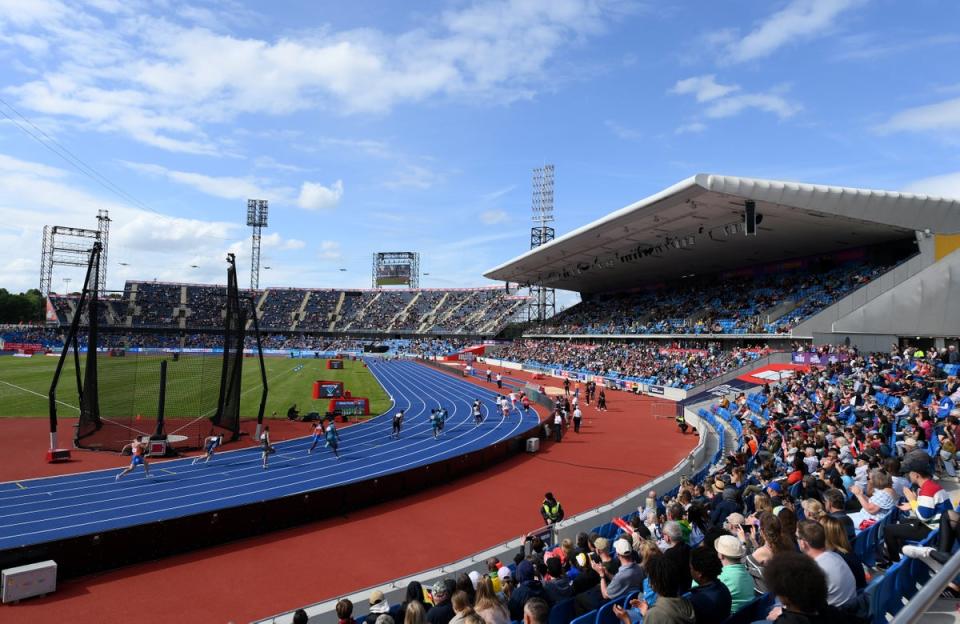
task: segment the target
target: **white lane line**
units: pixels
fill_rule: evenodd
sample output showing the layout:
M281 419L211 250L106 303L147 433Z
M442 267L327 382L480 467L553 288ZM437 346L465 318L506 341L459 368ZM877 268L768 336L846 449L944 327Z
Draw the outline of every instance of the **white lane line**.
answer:
M448 377L437 372L419 366L414 363L404 367L414 366L419 376L423 378L423 382L418 389L421 391L427 386L445 391L453 395L467 396L468 392L463 388L472 386ZM475 441L468 441L461 444L448 448L440 449L440 451L425 457L421 455L413 461L386 469L379 473L371 474L367 473L360 476L363 478L372 478L394 472L399 468L400 469L416 465L421 465L427 460L446 455L450 457L457 456L452 452L471 445ZM272 486L251 492L245 490L243 493L214 499L207 499L203 501L170 507L166 507L166 509L182 509L215 502L237 498L253 493L269 492L274 490L285 489L292 485L295 486L315 481L316 477L312 478L283 484L279 486ZM75 524L64 527L54 528L11 536L7 536L3 539L11 539L22 536L57 531L63 531L100 522L113 522L123 519L148 515L152 515L155 511L155 506L158 500L154 498L151 502L152 509L148 512L131 514L125 516L115 517L108 519L99 519L96 521ZM396 459L400 459L414 455L418 455L418 453L410 452L412 453L404 453L396 457L391 457L383 461L377 462L371 466L382 464L393 464ZM521 417L505 436L491 442L495 443L506 439L516 431L523 423L523 418L521 413ZM425 412L426 407L426 403L418 392L415 391L411 393L414 398L424 406L423 410L419 411L417 415ZM326 482L327 488L357 480L353 478L348 478L334 483ZM459 435L448 439L455 440L464 437L477 427L471 427ZM396 381L395 384L406 389L410 389L410 384L400 381ZM281 480L285 482L286 478L271 478L266 481L274 481ZM64 519L71 516L61 516L58 518L50 518L46 522L58 519ZM162 499L165 500L175 500L188 497L184 496L178 496L171 499ZM100 513L95 511L91 511L76 515L88 515L91 513ZM458 410L458 405L454 402L454 415ZM358 469L352 469L345 472L350 473L357 472ZM336 465L331 458L328 462L331 466ZM294 494L312 490L308 489L294 492ZM209 482L205 486L205 491L209 491ZM391 377L390 382L393 376L383 372L384 376ZM469 404L469 397L463 401ZM484 394L493 394L488 391L484 391ZM129 489L123 490L129 495ZM493 430L499 429L499 424ZM476 391L469 394L476 395ZM257 449L245 449L249 450L257 451ZM27 523L17 523L15 526L19 524L29 524ZM501 415L501 424L504 420ZM341 476L346 473L340 472ZM484 437L490 434L485 433ZM92 501L95 502L105 502L103 501ZM129 500L126 496L124 500ZM424 430L426 427L424 423Z

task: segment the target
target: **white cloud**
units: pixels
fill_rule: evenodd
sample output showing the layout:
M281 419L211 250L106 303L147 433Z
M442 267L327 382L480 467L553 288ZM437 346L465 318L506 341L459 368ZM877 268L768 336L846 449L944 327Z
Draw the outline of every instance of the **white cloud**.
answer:
M443 180L444 176L424 166L410 163L409 162L393 173L392 177L384 182L384 186L391 189L395 189L411 188L424 190L428 189Z
M504 210L498 209L486 210L480 214L480 218L483 223L487 225L492 225L504 222L508 220L508 215Z
M783 119L794 115L802 109L800 105L786 99L783 94L788 87L781 86L767 92L757 93L744 92L738 84L724 85L716 82L715 75L711 74L679 80L668 93L683 95L692 95L700 103L707 104L703 114L709 118L724 118L734 116L750 109L754 109L774 114ZM677 129L677 133L702 131L705 127L702 122L697 121L683 125Z
M763 93L751 94L745 93L718 100L709 106L705 111L705 115L710 118L724 118L734 116L748 109L756 109L774 114L782 119L792 116L803 108L799 105L788 101L780 95L769 93Z
M270 249L284 251L304 249L306 245L305 241L297 239L285 239L282 235L277 232L273 232L269 234L262 236L261 243L264 249Z
M149 15L108 15L56 2L0 0L0 19L7 45L30 46L39 51L47 41L49 61L42 76L7 88L25 108L72 119L100 131L122 133L161 150L215 155L221 148L202 130L202 124L230 121L240 114L285 115L296 111L319 108L345 114L389 112L396 104L436 97L452 97L499 103L532 97L548 77L548 65L565 46L601 31L606 23L617 16L619 3L612 0L487 0L445 12L404 33L388 33L372 29L337 31L327 28L270 40L238 37ZM193 11L186 17L210 24L211 14ZM7 39L24 35L40 38L34 41Z
M192 188L202 193L215 197L226 199L244 200L249 198L266 199L282 199L287 195L287 191L266 189L251 179L231 176L211 176L194 172L187 172L168 169L159 165L143 163L123 162L126 166L140 172L164 177L172 181Z
M341 246L339 242L327 240L323 240L320 245L320 249L318 254L321 259L333 260L337 260L342 257Z
M727 62L736 63L748 61L768 56L785 45L826 35L833 29L836 18L842 13L863 4L865 0L791 0L787 6L763 20L757 27L741 39L732 41L726 46L724 58Z
M623 140L634 141L641 139L644 135L640 131L624 126L617 122L612 120L605 120L604 124L614 135Z
M133 208L123 203L94 195L70 183L70 172L0 154L0 186L6 190L0 201L0 240L5 256L11 259L31 259L30 264L16 263L9 265L10 271L3 273L4 287L22 289L36 286L42 227L53 223L77 227L95 228L94 216L99 209L108 209L114 222L111 230L109 288L121 288L124 278L156 278L165 280L223 281L222 263L209 262L209 270L188 270L187 257L221 258L241 228L233 223L171 216ZM74 278L73 288L83 276L81 269L58 268L55 274L55 286L60 287L60 279L65 276ZM122 267L117 264L122 261L130 266Z
M684 95L689 94L693 94L698 102L705 102L720 98L725 96L740 89L739 85L723 85L716 83L714 74L709 74L689 78L678 81L670 91L670 93Z
M515 184L514 184L497 190L493 191L482 196L482 200L486 202L493 202L510 193L517 188Z
M319 183L307 182L303 183L296 203L300 207L307 210L318 211L333 210L339 203L343 194L343 184L341 180L338 180L328 187Z
M703 123L698 121L694 121L686 124L681 125L675 129L675 134L698 133L703 132L708 127Z
M941 102L907 109L898 113L876 129L882 133L902 131L928 132L960 130L960 97Z
M960 172L953 173L930 177L916 181L906 186L903 190L910 193L924 194L934 196L960 199Z

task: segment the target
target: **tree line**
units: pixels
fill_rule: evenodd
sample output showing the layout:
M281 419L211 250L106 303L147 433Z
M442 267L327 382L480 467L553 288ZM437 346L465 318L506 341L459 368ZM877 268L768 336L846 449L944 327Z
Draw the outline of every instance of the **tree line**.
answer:
M38 289L31 289L24 293L14 294L9 292L5 289L0 288L0 324L38 322L44 319L44 298Z

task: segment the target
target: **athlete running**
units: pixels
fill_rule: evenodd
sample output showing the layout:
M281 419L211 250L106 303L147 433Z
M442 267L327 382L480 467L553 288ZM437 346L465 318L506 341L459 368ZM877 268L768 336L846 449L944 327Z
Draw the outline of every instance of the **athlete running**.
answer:
M312 445L308 450L308 454L311 454L320 441L324 439L324 425L322 420L315 423L312 427L313 431L312 436Z
M399 438L401 431L402 424L404 417L404 410L400 410L393 416L392 427L392 432L391 437Z
M208 463L213 457L217 448L222 444L223 436L221 435L212 435L206 437L204 443L205 455L196 457L191 463L191 465L195 465L200 459L205 459L204 463Z
M269 426L265 426L260 436L261 451L262 459L262 465L263 469L267 469L268 465L268 459L269 455L275 453L275 449L272 447L270 439Z
M338 450L339 441L340 437L334 423L334 419L330 417L330 420L325 431L327 445L329 445L339 461L340 457Z
M146 458L146 445L138 439L134 439L125 449L129 446L132 457L130 465L122 471L116 477L117 480L134 470L137 465L142 465L146 476L149 477L149 470Z
M472 411L476 425L482 424L483 420L480 399L477 399L473 402Z

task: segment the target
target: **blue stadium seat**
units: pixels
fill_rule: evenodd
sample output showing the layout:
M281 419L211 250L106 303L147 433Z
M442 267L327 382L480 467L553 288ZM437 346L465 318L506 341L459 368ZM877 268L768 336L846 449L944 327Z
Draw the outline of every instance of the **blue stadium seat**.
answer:
M764 620L775 602L773 594L767 593L756 598L742 607L735 613L725 620L723 624L751 624L755 622Z
M569 624L595 624L596 617L599 610L593 610L572 620Z
M574 619L575 609L575 598L569 598L557 602L551 609L549 615L548 624L569 624Z
M595 621L595 624L618 624L619 620L612 609L621 602L612 600L602 605L598 610Z

